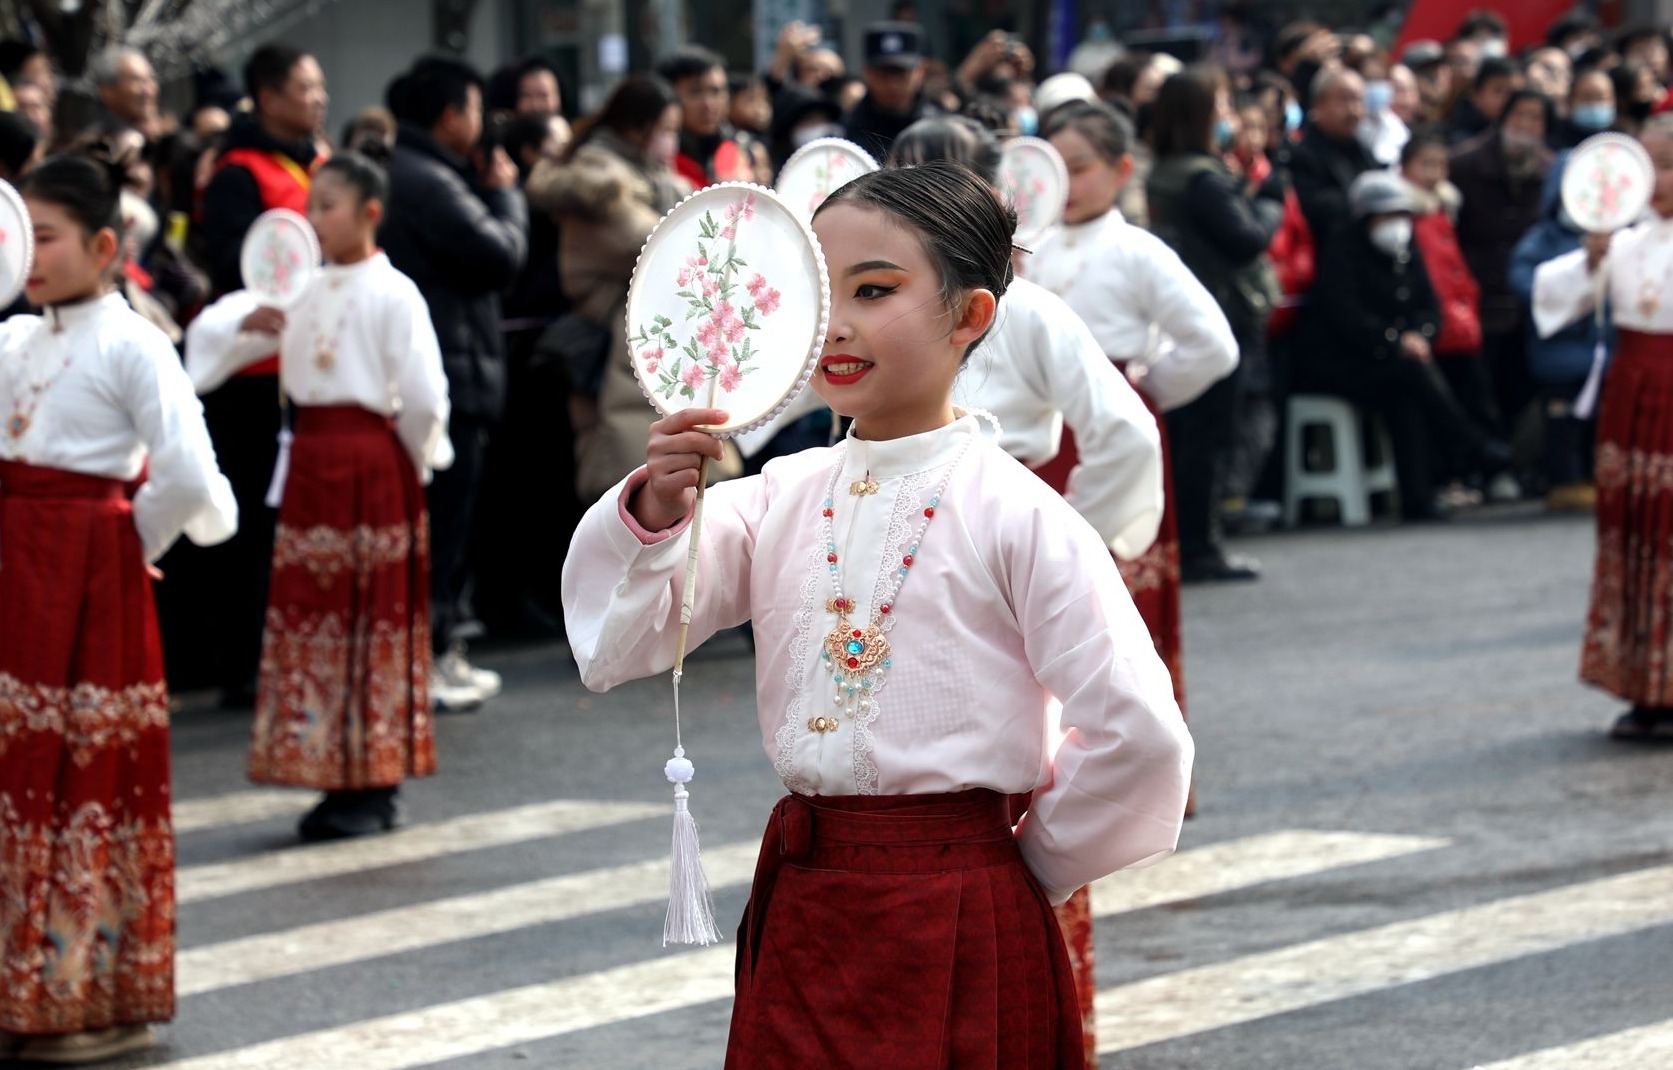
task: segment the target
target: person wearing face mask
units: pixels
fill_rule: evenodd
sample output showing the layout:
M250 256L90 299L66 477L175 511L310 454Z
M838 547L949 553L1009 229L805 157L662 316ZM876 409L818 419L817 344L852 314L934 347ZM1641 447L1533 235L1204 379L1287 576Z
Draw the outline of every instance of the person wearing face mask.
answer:
M1386 167L1396 164L1402 148L1410 136L1410 128L1394 111L1396 90L1385 63L1380 58L1372 57L1361 66L1361 74L1366 79L1365 102L1365 115L1358 129L1358 138L1379 165Z
M1495 428L1511 428L1534 395L1526 361L1524 309L1509 285L1507 274L1512 247L1539 218L1542 187L1553 156L1544 141L1552 125L1552 108L1546 97L1532 90L1520 90L1510 96L1494 129L1454 149L1449 176L1463 197L1455 228L1469 268L1480 285L1483 350L1493 385L1490 396L1460 398L1472 413Z
M775 172L801 147L819 138L845 136L841 105L825 93L795 85L786 85L775 98L770 139L771 154Z
M1621 63L1610 70L1617 104L1617 127L1623 131L1636 135L1637 131L1655 111L1665 92L1651 70L1638 63Z
M1303 326L1303 343L1298 350L1298 386L1308 391L1338 395L1381 416L1392 442L1402 515L1409 520L1442 519L1435 495L1436 470L1502 470L1510 460L1509 448L1470 421L1436 366L1433 348L1441 326L1439 303L1423 261L1413 246L1413 214L1419 206L1410 186L1398 175L1376 170L1358 177L1350 190L1349 203L1353 221L1324 254Z
M1554 150L1572 149L1592 135L1614 128L1617 118L1617 111L1614 84L1607 71L1595 67L1581 69L1574 76L1568 101L1568 116L1555 125L1550 141Z
M1221 306L1239 344L1240 367L1189 403L1165 413L1170 439L1175 445L1171 464L1178 506L1181 572L1184 582L1255 579L1259 571L1254 562L1227 554L1222 546L1223 506L1246 393L1252 385L1264 399L1271 392L1263 348L1267 322L1280 291L1266 251L1283 217L1286 174L1278 171L1257 189L1225 164L1237 129L1224 74L1216 68L1196 66L1170 77L1162 86L1154 104L1150 134L1156 162L1145 184L1152 232L1169 245ZM1271 445L1273 426L1270 411L1251 411L1257 433L1241 436L1257 455L1241 466L1258 472Z

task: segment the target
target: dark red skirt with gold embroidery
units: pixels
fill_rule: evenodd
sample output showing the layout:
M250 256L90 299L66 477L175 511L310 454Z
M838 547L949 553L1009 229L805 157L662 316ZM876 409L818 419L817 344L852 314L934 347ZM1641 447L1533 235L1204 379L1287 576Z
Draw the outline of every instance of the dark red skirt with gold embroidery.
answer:
M121 482L0 460L0 970L0 1033L58 1034L169 1020L174 1015L174 842L170 814L168 703L153 595L129 501Z
M436 762L429 696L431 662L427 517L419 479L388 418L351 405L298 409L288 477L277 526L249 771L256 782L339 790L391 787L408 777L433 774Z
M1592 588L1580 666L1580 678L1638 706L1673 707L1673 677L1670 673L1670 654L1673 650L1673 337L1619 329L1616 352L1603 389L1598 425L1595 468L1597 547Z
M886 1067L893 1070L1080 1070L1084 1065L1074 978L1052 910L1015 844L1005 796L982 789L942 795L821 797L788 796L777 805L766 830L751 895L738 936L737 982L726 1070L803 1070L810 1067Z

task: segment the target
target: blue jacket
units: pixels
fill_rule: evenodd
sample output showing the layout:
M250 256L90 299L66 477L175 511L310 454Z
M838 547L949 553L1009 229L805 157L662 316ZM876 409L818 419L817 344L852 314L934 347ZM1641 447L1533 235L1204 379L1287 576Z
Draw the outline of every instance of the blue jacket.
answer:
M1542 194L1540 218L1514 247L1507 276L1510 286L1525 307L1531 304L1534 274L1539 265L1581 247L1582 232L1567 222L1561 211L1561 181L1568 154L1559 156L1548 173ZM1588 374L1600 332L1594 315L1590 315L1542 340L1530 325L1528 348L1530 371L1536 382L1548 385L1574 385L1577 390ZM1605 342L1612 354L1614 343L1614 328L1606 314L1604 328Z

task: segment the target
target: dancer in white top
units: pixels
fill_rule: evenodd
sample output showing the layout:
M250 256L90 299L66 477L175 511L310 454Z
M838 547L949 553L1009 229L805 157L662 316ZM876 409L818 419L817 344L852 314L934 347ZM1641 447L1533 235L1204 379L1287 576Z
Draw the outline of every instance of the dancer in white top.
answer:
M1640 136L1655 166L1656 179L1648 219L1613 235L1589 234L1584 247L1540 265L1535 271L1532 312L1536 329L1545 337L1595 311L1600 290L1606 295L1616 331L1615 353L1602 382L1595 463L1597 540L1594 573L1580 665L1580 678L1632 704L1614 723L1610 735L1625 740L1673 740L1673 557L1673 410L1673 160L1673 116L1662 115L1647 122ZM1576 410L1588 415L1604 368L1596 365Z
M417 288L374 246L387 186L381 167L358 153L343 153L320 166L309 194L309 216L328 262L294 313L260 307L245 290L229 294L199 316L188 333L188 364L202 390L273 349L273 335L280 337L281 381L296 410L295 441L283 479L249 769L256 782L313 787L327 795L300 823L304 839L329 839L387 830L396 824L395 791L405 777L430 775L436 767L431 707L428 529L422 486L432 470L450 464L448 386L426 304Z
M791 793L776 809L743 930L728 1068L886 1063L901 1070L958 1066L1083 1066L1073 981L1049 905L1109 870L1161 858L1175 845L1193 752L1166 675L1099 534L953 406L950 388L966 353L985 335L1007 283L1013 217L966 168L933 164L866 175L833 194L813 220L833 277L833 307L815 389L854 425L843 444L770 461L761 475L719 484L708 490L693 639L753 619L757 644L757 705L764 748ZM697 429L721 414L692 409L656 424L647 463L584 516L565 564L565 616L584 681L596 690L670 668L679 621L689 515L700 456L720 457L720 442ZM1013 836L1006 796L1034 791L1033 807Z
M116 184L103 168L83 158L53 157L19 183L34 230L36 256L24 293L44 314L15 316L0 325L0 686L0 917L0 1056L52 1063L87 1062L150 1045L149 1024L173 1017L175 932L174 847L170 810L169 704L149 565L183 532L202 546L224 541L237 529L237 501L218 468L199 404L170 341L114 291L121 226Z

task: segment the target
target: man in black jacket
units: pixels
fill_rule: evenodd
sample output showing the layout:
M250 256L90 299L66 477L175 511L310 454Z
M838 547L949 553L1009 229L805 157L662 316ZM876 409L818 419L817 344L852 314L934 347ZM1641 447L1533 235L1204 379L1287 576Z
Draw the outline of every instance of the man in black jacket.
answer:
M873 23L864 31L864 42L866 94L844 119L847 138L857 144L879 161L885 158L895 139L912 123L935 112L921 100L925 71L920 29L912 23Z
M390 170L389 205L378 239L394 266L414 280L425 297L440 344L452 405L449 433L457 456L451 468L436 474L427 494L431 525L433 639L438 653L437 676L448 692L489 697L500 689L498 675L471 667L464 659L463 640L477 630L470 607L468 558L471 526L491 427L500 417L505 406L506 375L499 295L515 281L526 256L528 222L516 166L502 148L482 149L482 77L466 64L448 57L423 58L388 88L388 105L400 124Z
M277 352L246 368L204 398L205 417L220 464L236 494L240 510L239 531L218 547L177 546L162 563L172 580L159 588L159 616L166 635L171 679L181 687L212 671L226 707L253 706L277 516L264 502L276 461L280 415ZM243 70L245 90L255 107L232 120L190 240L208 271L215 296L243 288L240 261L245 234L260 214L279 207L305 214L315 156L313 136L325 117L328 100L324 76L315 58L294 46L275 42L255 51Z
M1303 139L1290 151L1290 167L1294 190L1315 242L1318 256L1322 259L1335 235L1349 223L1348 192L1356 176L1377 166L1376 161L1357 139L1357 132L1365 116L1365 85L1360 75L1346 68L1332 67L1324 69L1313 81L1308 121Z

